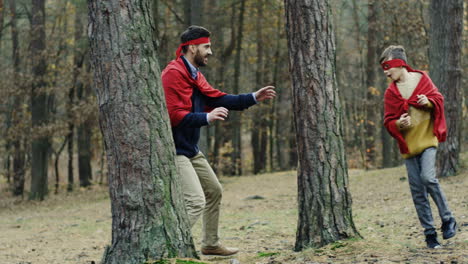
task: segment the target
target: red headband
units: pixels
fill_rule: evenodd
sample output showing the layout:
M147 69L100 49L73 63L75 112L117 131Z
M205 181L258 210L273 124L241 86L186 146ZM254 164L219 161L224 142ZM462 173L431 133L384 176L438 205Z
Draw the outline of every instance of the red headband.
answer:
M408 71L413 71L413 69L408 65L407 65L405 61L400 59L395 59L387 61L386 61L381 64L383 70L388 70L395 67L406 67Z
M201 44L210 43L211 42L209 38L207 37L202 37L200 38L188 41L184 43L180 44L176 52L176 59L180 57L182 52L182 47L189 45L197 45Z

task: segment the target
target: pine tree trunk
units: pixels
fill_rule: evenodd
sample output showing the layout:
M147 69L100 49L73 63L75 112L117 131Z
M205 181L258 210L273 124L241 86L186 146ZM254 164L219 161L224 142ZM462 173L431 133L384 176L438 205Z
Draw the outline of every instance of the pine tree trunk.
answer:
M45 21L45 0L32 0L31 27L31 48L33 67L32 66L33 76L32 91L31 95L32 131L43 130L39 128L47 125L48 115L48 100L47 93L43 90L46 86L46 73L47 67L45 55L46 48ZM48 163L50 147L49 138L45 131L42 131L32 139L31 175L31 186L30 199L37 200L43 200L48 192Z
M251 143L253 150L253 173L257 174L265 171L266 167L266 161L267 153L266 148L267 134L266 119L268 105L263 104L254 110L254 119L251 136ZM263 1L260 0L256 2L256 26L257 48L257 66L255 78L256 82L256 87L262 87L264 80L265 65L264 64L264 47L262 30L263 16Z
M2 44L1 40L3 35L4 19L5 9L6 9L4 5L4 1L2 0L0 0L0 51L1 49L1 44Z
M232 138L232 143L233 151L231 157L233 168L231 172L232 175L242 175L242 160L241 155L242 151L242 147L241 130L242 132L241 122L240 118L241 114L240 112L230 112L233 133ZM240 90L240 81L241 59L243 36L243 28L245 8L245 0L241 0L240 5L238 27L238 34L237 38L235 59L234 66L234 76L233 93L238 94Z
M462 70L461 66L462 44L463 20L463 0L432 0L430 8L431 25L430 34L430 75L433 81L445 98L445 114L448 132L446 142L441 144L438 149L437 166L438 173L441 177L455 175L459 172L460 162L459 156L461 143L462 107L463 101L461 81L461 76Z
M298 192L299 218L296 239L295 250L299 251L311 247L319 247L343 239L359 236L352 219L351 198L348 188L348 179L347 166L342 136L343 131L341 107L335 77L335 47L331 13L328 1L322 0L305 0L299 1L285 0L286 16L286 26L288 34L288 45L290 57L290 70L293 86L293 107L299 160L298 179Z
M91 58L95 79L95 86L99 108L100 125L103 135L107 156L112 214L112 244L105 252L102 263L106 264L135 263L141 264L151 260L159 260L165 257L193 257L197 255L193 243L175 165L175 147L173 141L160 78L160 71L156 51L156 43L153 33L153 22L151 0L125 0L119 1L89 0Z
M18 128L23 116L21 106L23 97L19 95L15 95L13 99L13 104L10 115L11 123L7 130L9 135L7 137L8 145L13 147L13 186L12 190L14 196L22 196L24 192L25 174L25 158L24 141L20 133L14 133L13 130ZM15 89L21 90L19 81L20 63L19 43L18 34L17 21L16 4L15 0L9 0L10 13L11 18L10 25L11 29L12 51L13 69L14 73L13 78L15 82ZM10 141L10 137L14 139ZM9 156L8 158L8 164L9 162Z
M91 164L92 154L91 147L92 129L92 123L90 117L86 117L86 120L79 126L77 130L78 142L77 141L78 149L78 165L79 173L80 187L87 187L91 185L92 175L92 168ZM86 84L81 83L78 87L77 95L79 100L86 100L86 98L89 98L89 93L90 87Z
M89 59L87 45L84 34L85 24L82 16L82 12L77 12L75 19L75 32L74 36L76 45L74 56L74 63L75 67L74 72L74 85L76 92L77 100L81 102L87 100L89 97L91 88L88 82L83 82L80 77L85 65L89 65ZM91 185L92 175L92 171L91 162L92 154L91 150L92 124L88 116L84 116L84 121L78 126L77 131L78 162L78 170L80 185L80 187L87 187ZM77 9L80 10L85 11L86 9L77 5Z
M367 63L366 68L367 76L366 81L367 85L366 102L366 128L365 133L366 155L366 169L375 168L376 152L376 148L375 144L377 137L377 129L376 125L378 124L377 117L378 109L379 95L377 88L376 70L377 62L377 30L378 32L377 23L377 1L373 0L370 0L368 4L368 23L367 46Z

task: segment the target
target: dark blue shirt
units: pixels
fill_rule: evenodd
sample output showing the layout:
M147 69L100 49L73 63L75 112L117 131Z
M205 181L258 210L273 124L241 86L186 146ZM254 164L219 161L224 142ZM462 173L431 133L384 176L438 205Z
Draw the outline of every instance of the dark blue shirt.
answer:
M253 94L226 95L215 98L208 97L202 94L198 89L194 87L193 93L191 98L192 102L192 109L191 113L187 114L177 126L172 128L173 136L176 148L177 155L183 155L190 158L199 153L198 143L200 136L200 127L208 125L207 117L207 113L204 112L206 105L213 108L220 107L224 107L230 110L243 110L257 103ZM195 68L183 57L185 65L192 76L194 76L192 67Z

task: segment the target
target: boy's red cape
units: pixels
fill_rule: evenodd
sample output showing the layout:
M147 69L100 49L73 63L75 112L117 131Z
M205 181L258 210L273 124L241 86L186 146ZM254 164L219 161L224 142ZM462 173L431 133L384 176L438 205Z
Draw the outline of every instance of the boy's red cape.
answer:
M193 93L193 89L197 89L205 96L216 98L226 95L226 94L212 87L206 80L202 73L199 71L196 81L191 77L181 57L171 61L162 73L162 82L165 94L166 102L172 127L176 127L188 113L192 112L192 103L191 98Z
M437 138L439 142L445 142L447 133L446 122L444 114L444 98L437 88L426 73L418 70L412 70L412 71L421 73L423 76L409 99L404 99L401 95L397 87L395 82L392 82L386 90L384 98L385 111L384 116L384 125L392 136L397 140L400 151L403 154L409 153L408 147L403 136L395 124L402 114L408 112L409 107L410 105L416 108L423 108L417 103L418 99L416 95L425 94L434 107L432 117L434 121L433 133Z

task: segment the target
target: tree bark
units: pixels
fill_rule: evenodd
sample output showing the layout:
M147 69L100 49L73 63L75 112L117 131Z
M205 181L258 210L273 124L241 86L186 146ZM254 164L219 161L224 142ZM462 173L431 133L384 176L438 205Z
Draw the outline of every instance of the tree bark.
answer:
M12 116L12 123L10 128L8 137L15 137L12 141L13 151L13 195L18 196L22 196L24 192L25 174L25 158L24 141L20 133L16 133L10 129L17 129L23 117L21 103L22 105L22 95L15 95L13 101ZM9 3L11 18L10 27L11 25L12 47L12 51L13 67L14 73L13 77L16 89L21 91L20 77L19 75L20 71L20 61L19 44L17 24L16 4L15 0L10 0Z
M85 25L82 15L86 8L83 8L77 4L77 9L82 12L76 12L75 23L75 32L74 36L76 45L74 56L74 90L76 89L77 100L83 102L90 97L90 90L91 88L88 81L83 82L81 76L83 70L85 65L89 65L89 59L87 46L88 46L84 33ZM92 123L89 114L83 117L84 121L78 125L77 131L78 163L78 168L80 187L87 187L91 185L92 175L91 159L92 159L91 143L92 131Z
M368 22L367 45L367 60L366 71L367 75L366 82L367 86L366 101L366 119L365 140L366 150L365 148L366 158L365 165L366 169L370 169L375 168L376 152L376 148L375 144L377 137L377 129L376 124L378 124L377 117L378 101L380 93L377 88L376 67L378 66L377 51L377 37L378 27L377 15L378 7L377 5L378 1L373 0L369 0L368 7Z
M88 115L83 123L79 125L77 132L78 136L78 167L79 171L80 187L87 187L91 185L92 175L92 168L91 164L92 154L91 147L92 127L92 123ZM81 84L78 87L78 100L84 100L89 97L89 90L90 88L88 84L79 83Z
M268 104L263 104L254 110L253 116L255 116L252 129L251 138L251 143L253 150L253 173L257 174L265 171L266 167L267 153L266 146L267 148L267 116ZM257 66L255 78L256 83L256 87L261 87L264 83L264 75L265 71L264 58L264 46L262 30L263 26L263 0L256 1L256 26L257 48Z
M192 25L202 26L203 22L203 7L204 1L202 0L184 0L184 4L185 26L188 27Z
M185 209L175 164L175 147L173 141L160 78L160 71L156 51L156 41L153 34L153 22L151 0L126 0L118 1L88 0L89 9L91 56L99 108L100 124L103 135L107 156L112 216L112 244L105 252L102 263L142 263L167 257L197 257Z
M38 133L32 140L31 175L31 186L30 199L37 200L43 200L48 192L48 163L50 146L49 137L43 128L47 124L48 116L48 101L47 94L44 90L46 83L45 79L47 67L46 61L45 16L45 0L32 0L31 23L31 49L33 65L32 69L33 77L31 96L32 129Z
M462 93L461 78L462 69L461 66L462 44L463 20L463 0L432 0L430 8L431 25L430 30L430 48L429 52L430 64L430 75L433 81L445 98L445 111L448 133L446 142L441 144L438 149L437 166L438 174L442 177L458 174L460 163L459 158L461 142L461 134L463 99Z
M348 190L348 179L347 166L342 136L342 114L335 77L335 47L331 11L328 1L322 0L285 0L286 18L286 25L288 36L289 62L293 88L293 104L299 162L298 177L298 192L299 218L296 239L295 250L299 251L309 247L319 247L343 239L359 235L353 223L350 194Z
M233 165L233 168L231 172L232 175L242 175L242 157L241 159L242 148L241 133L242 129L241 125L242 125L240 118L241 112L234 112L231 113L233 133L232 142L233 151L231 157L231 161ZM236 50L234 66L234 76L233 93L238 95L240 88L240 81L241 59L243 36L243 30L245 7L245 0L241 0L240 4L237 39L235 51Z
M1 40L3 35L4 19L5 10L4 1L2 0L0 0L0 51L1 49Z

